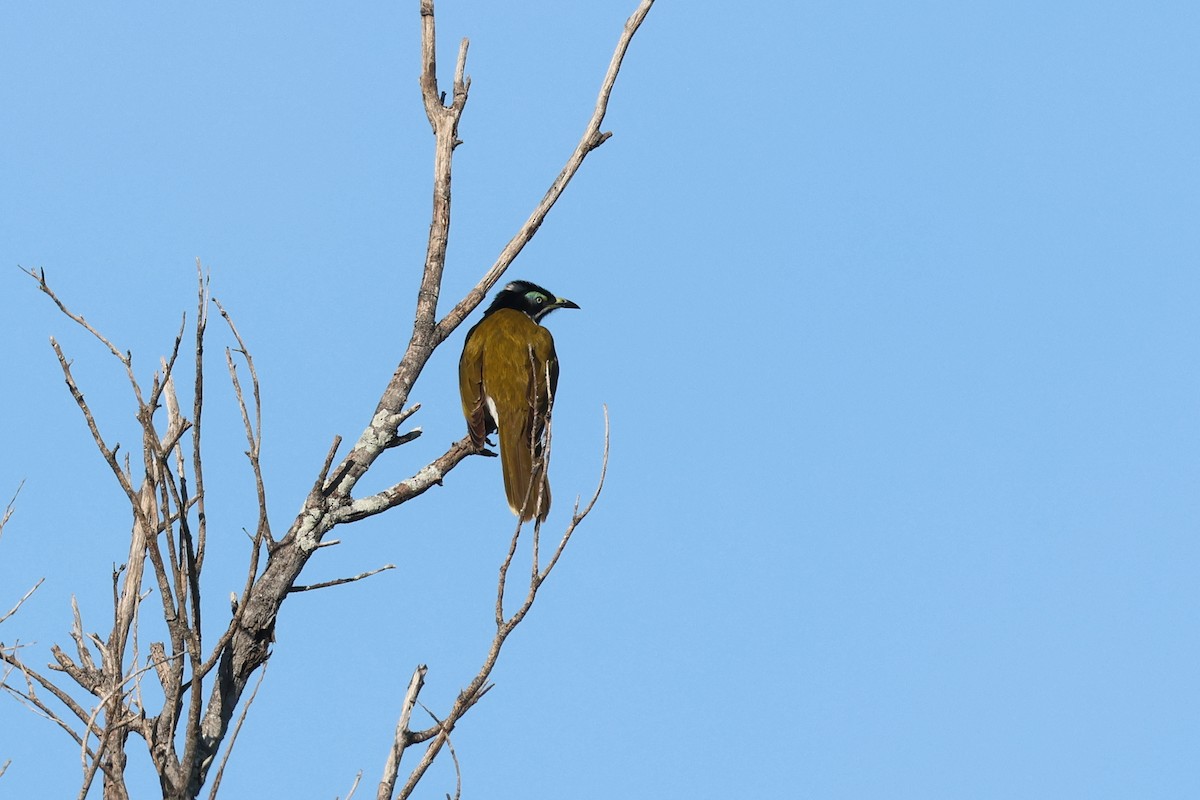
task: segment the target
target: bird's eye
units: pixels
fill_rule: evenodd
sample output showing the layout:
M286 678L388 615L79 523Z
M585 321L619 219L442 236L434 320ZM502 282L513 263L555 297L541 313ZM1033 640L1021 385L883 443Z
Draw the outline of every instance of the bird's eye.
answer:
M540 295L535 298L535 302L540 305L544 303L545 302L545 298L544 297Z

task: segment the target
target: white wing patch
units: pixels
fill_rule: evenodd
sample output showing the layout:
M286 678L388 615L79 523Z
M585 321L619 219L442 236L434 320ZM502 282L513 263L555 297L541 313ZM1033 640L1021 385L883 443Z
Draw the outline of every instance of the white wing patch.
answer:
M500 427L500 422L496 403L490 395L485 395L485 401L487 408L492 420L496 426L498 431Z

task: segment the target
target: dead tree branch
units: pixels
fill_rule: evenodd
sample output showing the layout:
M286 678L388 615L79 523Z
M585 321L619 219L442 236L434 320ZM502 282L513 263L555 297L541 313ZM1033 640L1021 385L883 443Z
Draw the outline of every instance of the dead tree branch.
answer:
M412 712L418 701L418 696L423 686L428 667L421 663L414 671L404 698L392 745L385 764L384 773L377 790L377 800L391 800L398 774L400 762L404 751L411 742L411 734L409 728Z
M604 407L605 425L604 444L598 485L587 505L580 511L577 506L551 558L544 568L539 566L534 546L534 564L524 599L511 616L505 616L504 599L509 569L513 560L524 525L518 522L499 570L497 585L496 616L496 631L482 666L467 686L459 694L445 718L432 728L421 731L409 731L406 726L411 709L410 700L415 700L423 682L425 667L418 667L422 681L413 681L406 697L393 745L377 795L380 800L392 798L396 774L390 770L398 769L402 752L410 745L430 741L401 790L393 796L401 800L410 796L449 738L456 724L492 688L488 681L508 637L525 618L535 602L538 592L558 562L573 533L593 509L602 491L607 470L610 438L608 412ZM541 522L535 522L533 529L534 542L540 534Z
M536 233L588 154L609 139L613 133L600 131L607 110L610 97L631 41L653 4L654 0L641 0L636 10L627 20L601 85L591 117L577 146L556 178L523 225L502 250L493 265L477 284L436 326L434 340L437 344L445 340L480 303Z
M372 576L388 570L395 569L396 564L387 564L379 568L361 573L353 576L330 580L308 585L294 585L290 591L294 593L315 590L355 582Z
M40 577L35 583L7 612L0 616L0 625L17 613L21 607L34 593L41 586L45 579ZM3 513L0 517L0 537L2 537L4 529L14 513L16 506L16 501L24 484L23 480L18 486L11 499L6 505ZM4 681L0 679L0 685Z
M3 515L0 518L0 536L2 536L4 528L14 513L16 501L24 484L23 480L19 485L13 496L6 505Z
M35 584L21 597L9 611L0 616L0 625L18 612L20 608L34 593L44 582L45 578L39 578Z
M351 787L344 800L351 800L356 792L362 777L363 773L361 769L356 775ZM337 797L335 800L339 800Z
M228 744L222 757L221 763L213 780L209 795L209 800L215 800L223 777L224 771L243 724L266 675L266 664L260 671L255 685L248 698L230 735Z

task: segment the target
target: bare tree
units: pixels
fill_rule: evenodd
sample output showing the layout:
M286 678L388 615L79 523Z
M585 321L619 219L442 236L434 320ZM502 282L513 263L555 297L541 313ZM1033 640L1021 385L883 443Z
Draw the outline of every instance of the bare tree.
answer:
M375 516L420 496L470 455L491 455L465 437L406 479L371 495L356 495L355 489L383 451L415 440L421 430L400 431L419 406L407 406L410 391L431 356L486 295L533 236L588 154L611 136L600 127L627 48L654 1L642 0L621 34L582 138L547 192L477 284L439 319L438 304L450 227L452 161L471 82L465 73L468 40L460 42L451 91L438 89L433 0L420 0L422 98L435 139L432 219L410 342L363 432L340 459L342 439L335 437L298 514L281 537L272 531L260 460L262 416L258 378L251 353L226 309L210 295L209 281L198 261L197 311L192 325L183 324L147 386L136 377L133 358L65 304L40 270L25 270L65 315L86 330L121 363L134 399L142 437L140 459L110 443L75 380L71 364L56 339L50 340L69 390L132 512L127 563L112 571L112 628L106 637L86 632L75 601L70 648L52 646L49 672L33 668L21 647L0 645L5 691L61 728L78 744L82 776L79 798L87 796L99 774L105 799L129 797L125 776L129 741L143 740L166 798L196 798L206 788L212 798L264 671L283 604L292 594L365 578L374 572L312 585L298 584L303 568L334 527ZM240 411L258 505L258 521L251 537L242 591L231 598L230 620L215 641L204 641L200 601L208 544L202 444L206 346L211 307L221 315L234 345L225 349L225 364ZM528 530L517 524L499 570L495 606L495 634L479 668L446 712L426 728L415 727L413 716L428 668L420 664L413 671L376 797L407 798L445 746L453 753L449 738L459 721L491 688L489 678L509 634L522 622L575 531L594 506L603 485L608 443L607 421L599 483L588 504L577 505L548 557L540 553L541 523ZM521 535L530 538L533 562L516 608L507 605L505 591ZM161 635L143 649L139 635L146 601L159 608ZM405 778L400 764L407 750L418 745L421 753ZM190 410L182 407L178 385L190 383Z

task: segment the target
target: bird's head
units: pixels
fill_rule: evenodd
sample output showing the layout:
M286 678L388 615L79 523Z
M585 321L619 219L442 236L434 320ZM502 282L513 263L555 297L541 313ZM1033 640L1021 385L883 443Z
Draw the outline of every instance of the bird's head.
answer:
M537 322L553 310L561 308L579 309L577 304L564 298L557 297L545 289L533 283L522 280L516 280L507 284L495 297L492 303L485 312L485 316L503 308L510 308L524 312Z

